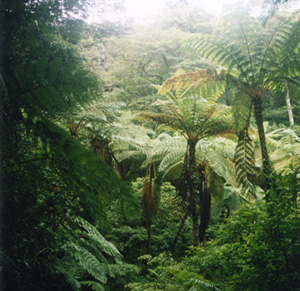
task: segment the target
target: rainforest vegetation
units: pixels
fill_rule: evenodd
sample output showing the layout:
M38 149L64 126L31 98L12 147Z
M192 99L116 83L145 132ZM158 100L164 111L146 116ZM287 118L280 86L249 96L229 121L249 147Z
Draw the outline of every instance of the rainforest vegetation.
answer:
M300 290L300 12L289 8L295 1L266 0L259 2L261 13L257 16L250 11L254 1L246 1L248 6L230 9L219 17L212 15L195 5L194 1L168 1L164 13L148 22L138 23L124 17L119 21L109 21L105 15L113 13L123 16L123 0L1 0L0 124L1 128L1 247L0 252L1 290L112 290L191 290L271 290ZM98 20L91 23L85 21L96 3L98 8Z

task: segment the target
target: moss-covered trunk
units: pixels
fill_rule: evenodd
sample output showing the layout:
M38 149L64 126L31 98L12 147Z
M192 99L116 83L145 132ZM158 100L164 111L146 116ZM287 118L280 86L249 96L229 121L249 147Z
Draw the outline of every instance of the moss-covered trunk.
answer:
M263 166L263 171L265 178L266 182L264 186L264 187L266 191L269 187L269 186L267 182L267 177L270 175L271 171L269 158L266 143L265 134L263 125L262 106L262 95L256 95L254 99L254 112L257 126L258 130L261 149L262 160Z
M195 154L196 148L196 141L194 140L189 140L188 143L188 148L189 152L188 161L189 179L188 183L189 189L189 202L190 210L192 215L193 237L194 246L198 246L198 238L197 234L198 230L198 225L197 204L197 193L199 182L196 166L196 158Z

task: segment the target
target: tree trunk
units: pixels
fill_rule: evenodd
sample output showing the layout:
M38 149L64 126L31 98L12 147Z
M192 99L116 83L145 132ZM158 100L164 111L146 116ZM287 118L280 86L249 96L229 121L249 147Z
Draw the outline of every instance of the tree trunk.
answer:
M286 92L286 102L288 113L289 118L290 126L293 126L294 125L294 121L292 109L290 98L288 85L286 88L287 89Z
M188 208L184 215L182 219L178 230L175 237L172 245L171 248L172 253L174 252L176 244L177 244L178 239L180 235L186 220L188 216L189 210Z
M146 176L143 185L142 201L143 215L146 221L147 227L147 233L148 237L147 242L147 253L150 254L151 234L151 229L152 219L154 214L155 208L155 202L153 190L152 169L152 164L149 164L147 170Z
M267 149L266 145L265 134L263 125L262 106L262 96L255 96L254 101L254 112L257 126L258 130L261 149L262 160L263 166L263 171L265 178L266 182L264 186L265 190L269 189L269 185L267 181L269 176L271 172L270 163Z
M147 222L147 237L148 235L147 244L147 254L150 254L151 240L151 222Z
M204 184L206 184L204 181L203 185L203 189L204 188L202 192L203 192L200 198L200 218L201 220L199 228L199 241L203 243L204 246L206 246L205 243L206 230L207 230L210 218L211 202L211 197L209 188Z
M196 199L197 195L196 195L198 187L198 180L197 176L198 176L196 168L196 160L195 155L196 141L192 140L188 140L189 150L188 165L189 175L189 179L188 184L189 188L190 200L189 205L190 203L190 208L192 215L193 237L194 246L198 246L198 239L197 232L198 226L197 204Z
M205 247L205 240L206 230L207 230L210 218L211 202L211 197L210 190L207 186L207 179L205 166L206 167L205 163L200 163L198 166L198 171L200 182L199 192L200 200L199 204L200 208L200 215L199 236L199 240L200 244L202 242Z

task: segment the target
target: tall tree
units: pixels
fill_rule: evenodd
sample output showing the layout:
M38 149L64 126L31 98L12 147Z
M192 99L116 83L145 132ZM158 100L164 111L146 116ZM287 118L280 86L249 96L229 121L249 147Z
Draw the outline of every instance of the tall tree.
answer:
M265 139L265 134L263 125L262 104L266 91L270 90L276 86L276 81L284 80L279 74L280 70L286 70L290 63L289 52L286 46L287 42L292 36L293 26L299 26L298 21L294 25L289 21L276 19L265 28L263 28L260 22L256 19L247 15L238 13L234 13L228 17L221 26L220 30L216 32L216 36L205 36L198 38L190 43L190 48L197 53L199 53L206 58L224 67L219 74L220 80L225 80L240 91L242 95L246 94L251 100L254 106L254 114L259 134L264 173L265 177L269 176L271 171L269 157ZM300 39L293 36L294 43Z
M210 200L210 196L205 177L200 175L196 163L196 146L199 141L205 137L231 130L232 126L231 121L231 116L229 116L227 107L220 104L215 104L216 97L209 102L200 95L208 88L198 87L198 91L189 88L188 83L184 82L192 75L188 73L166 80L157 93L165 95L167 100L158 101L157 103L162 109L162 113L144 112L139 115L142 118L158 122L178 131L185 138L187 143L185 163L183 177L184 175L185 190L184 194L187 198L189 205L189 210L192 216L194 245L198 245L198 213L197 206L199 202L201 217L199 235L205 233L207 226L203 224L209 214L207 207L210 209L210 203L205 204L205 201ZM198 77L202 76L201 81L204 83L208 82L207 72L203 70L199 72ZM221 93L224 87L220 86L219 91ZM203 234L200 238L202 242L204 238ZM198 85L201 83L198 79Z

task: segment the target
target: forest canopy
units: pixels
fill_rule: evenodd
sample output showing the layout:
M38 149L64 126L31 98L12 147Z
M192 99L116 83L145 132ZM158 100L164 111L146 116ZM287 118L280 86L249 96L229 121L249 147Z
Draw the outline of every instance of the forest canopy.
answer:
M126 1L88 0L1 0L0 116L1 138L1 206L0 290L267 290L300 290L300 53L300 22L297 1L264 0L258 3L261 12L257 15L250 9L251 1L237 7L229 5L222 15L216 16L201 8L196 1L169 1L160 15L139 23L126 15ZM108 18L117 14L117 21Z

